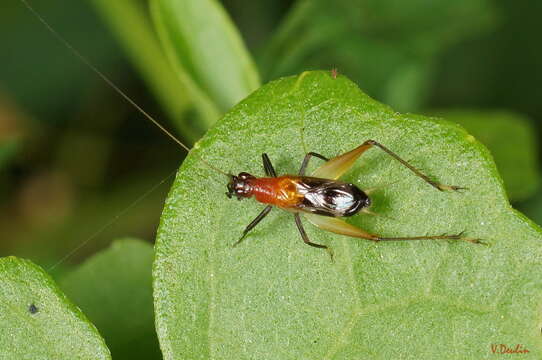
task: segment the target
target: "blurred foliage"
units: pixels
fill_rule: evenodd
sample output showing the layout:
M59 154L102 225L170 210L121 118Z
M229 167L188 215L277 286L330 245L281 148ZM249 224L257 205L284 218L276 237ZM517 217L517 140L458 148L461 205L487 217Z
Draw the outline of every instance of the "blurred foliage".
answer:
M8 165L9 160L14 156L19 148L19 141L16 139L7 139L9 140L4 140L0 142L0 169Z
M542 115L542 105L539 94L538 84L542 83L542 72L538 70L542 63L542 48L536 39L540 36L540 15L542 11L542 2L531 0L510 1L504 0L494 0L493 3L498 13L498 23L494 30L480 37L468 39L449 48L439 58L435 75L435 85L431 90L429 107L448 108L467 107L465 108L505 109L528 115L535 122L538 130Z
M190 141L195 141L203 134L204 129L194 128L185 113L190 110L191 100L188 95L186 87L181 81L175 81L175 72L165 57L156 37L143 4L133 0L118 0L114 1L102 0L92 0L92 2L109 25L128 55L151 89L179 132L183 134L184 138Z
M79 261L99 249L107 246L111 239L133 234L149 238L154 236L155 226L159 219L164 198L172 178L164 177L162 183L156 180L142 179L117 185L102 194L85 193L77 190L73 183L68 183L70 177L65 173L45 173L38 173L21 186L16 216L4 220L1 226L6 237L3 246L10 246L13 252L25 257L30 257L50 270L62 273L62 269L55 269L58 262L63 258L62 264L66 261L65 256L71 254L68 262ZM162 176L155 173L150 177Z
M488 147L495 161L500 174L503 179L509 198L513 201L525 200L534 194L539 187L540 181L540 172L538 160L537 141L530 119L514 113L499 111L462 110L435 111L431 113L462 125L478 140Z
M14 105L7 102L2 96L0 92L0 175L3 168L8 166L11 160L17 153L20 149L22 140L24 118L16 110ZM0 189L0 197L2 196Z
M254 90L259 87L259 76L251 57L245 48L237 29L217 0L186 0L182 1L162 0L151 0L151 8L154 22L165 50L178 73L180 78L189 77L193 87L197 87L202 96L206 96L220 113L224 113ZM208 128L213 123L206 123Z
M122 239L114 241L111 247L92 256L71 272L60 278L59 285L64 292L85 314L96 327L105 340L111 352L114 359L162 359L154 327L153 304L151 280L151 271L153 256L153 247L147 243L133 239Z
M538 224L542 224L542 191L539 190L535 195L524 201L516 205L516 208L523 213L528 215L531 220Z
M472 38L495 27L495 11L491 0L464 0L454 1L440 0L392 1L368 0L359 1L345 0L333 1L319 0L299 0L295 4L260 57L261 68L267 80L289 74L298 73L306 69L338 67L340 71L348 75L371 95L401 111L419 110L430 87L435 60L444 49L466 38Z
M25 111L30 110L32 114L38 116L38 121L63 123L67 116L58 116L63 113L72 113L89 98L88 88L97 82L96 78L80 63L71 57L63 45L54 40L51 36L22 5L19 1L9 1L2 4L0 28L0 41L2 45L0 56L0 88L14 99ZM99 26L91 8L84 2L36 0L32 2L41 13L53 23L56 29L85 54L92 54L91 60L99 65L105 73L114 73L121 66L119 50L104 26Z

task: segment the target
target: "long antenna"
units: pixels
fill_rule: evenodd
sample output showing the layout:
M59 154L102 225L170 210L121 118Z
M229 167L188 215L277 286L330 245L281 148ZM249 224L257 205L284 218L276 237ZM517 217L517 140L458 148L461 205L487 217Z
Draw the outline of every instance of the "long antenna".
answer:
M191 149L183 143L165 128L152 116L148 113L133 100L112 81L94 65L50 25L26 0L20 0L25 6L45 27L52 35L66 47L83 63L87 66L111 88L133 107L143 115L171 139L179 145L185 150L189 152ZM217 172L230 177L230 175L199 157L199 160L207 166Z

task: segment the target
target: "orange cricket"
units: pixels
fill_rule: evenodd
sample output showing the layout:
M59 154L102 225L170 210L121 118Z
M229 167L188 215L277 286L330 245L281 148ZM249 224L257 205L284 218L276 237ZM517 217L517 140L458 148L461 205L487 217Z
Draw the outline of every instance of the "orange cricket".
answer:
M460 187L441 184L432 180L383 145L373 140L368 140L356 148L335 158L329 159L319 154L311 152L306 155L303 161L298 175L291 175L277 176L269 158L266 154L262 154L263 165L267 177L259 178L243 171L236 176L230 175L227 194L230 198L235 196L239 199L254 197L257 201L267 205L263 210L245 229L241 237L234 245L240 243L252 228L256 226L271 210L274 206L293 213L297 227L305 243L312 246L329 250L327 246L311 242L304 230L299 213L303 213L308 220L319 228L339 234L376 241L421 240L449 239L464 240L475 243L480 243L479 239L464 238L461 233L453 235L420 236L408 237L384 237L367 232L338 218L351 216L367 209L372 204L369 196L355 185L337 180L341 175L345 173L362 154L371 147L376 146L395 159L429 184L441 191L463 189ZM310 176L304 176L310 157L318 157L326 162L321 166Z

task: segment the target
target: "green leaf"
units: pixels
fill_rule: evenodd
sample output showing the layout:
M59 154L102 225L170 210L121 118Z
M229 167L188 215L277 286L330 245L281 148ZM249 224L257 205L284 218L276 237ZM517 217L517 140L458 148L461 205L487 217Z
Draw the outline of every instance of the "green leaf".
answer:
M69 301L47 273L30 261L11 257L0 258L0 358L5 359L110 359L110 353L96 329L86 318L80 310Z
M250 55L246 49L237 30L220 4L215 0L152 0L151 5L151 10L162 43L171 61L179 72L187 74L193 82L195 87L214 103L220 111L225 112L259 86L259 77Z
M124 239L116 241L106 250L93 256L75 270L62 278L59 282L62 289L85 313L94 323L107 342L114 358L123 359L161 359L159 347L154 328L151 279L151 267L153 256L153 250L150 244L134 239Z
M158 233L153 279L157 331L165 359L230 359L276 358L281 359L382 359L411 358L422 359L493 358L491 344L523 345L531 352L523 358L539 358L542 354L540 301L542 297L542 238L540 229L510 207L495 166L487 149L456 124L415 115L402 115L366 96L343 75L334 80L327 72L308 72L268 83L232 110L202 139L183 164L167 200ZM275 208L238 247L232 248L247 224L264 208L253 200L235 201L224 196L227 180L198 161L199 157L225 170L246 171L262 177L261 153L267 152L279 173L296 174L306 151L314 151L330 157L352 149L368 139L378 140L441 182L469 188L460 192L438 192L378 149L371 149L343 178L365 189L376 188L371 194L374 204L371 210L383 216L357 215L347 220L374 233L390 236L408 236L465 232L468 236L481 238L492 246L450 241L416 241L375 243L322 231L304 222L310 240L331 246L336 254L334 264L325 251L307 246L301 240L291 214Z
M527 199L538 190L540 182L540 171L538 167L538 158L537 154L538 148L535 135L535 130L528 119L518 114L502 111L452 110L442 110L433 113L446 119L457 123L465 127L472 135L489 148L495 160L498 169L503 178L510 199L515 201Z

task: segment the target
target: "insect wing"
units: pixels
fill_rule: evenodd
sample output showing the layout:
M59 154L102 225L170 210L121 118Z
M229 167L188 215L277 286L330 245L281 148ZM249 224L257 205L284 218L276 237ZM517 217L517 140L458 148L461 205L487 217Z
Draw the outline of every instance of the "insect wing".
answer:
M309 177L301 177L298 187L299 191L303 196L303 200L297 207L302 211L321 215L334 217L351 216L358 212L361 208L365 207L368 199L366 195L353 184L345 183L340 181Z

